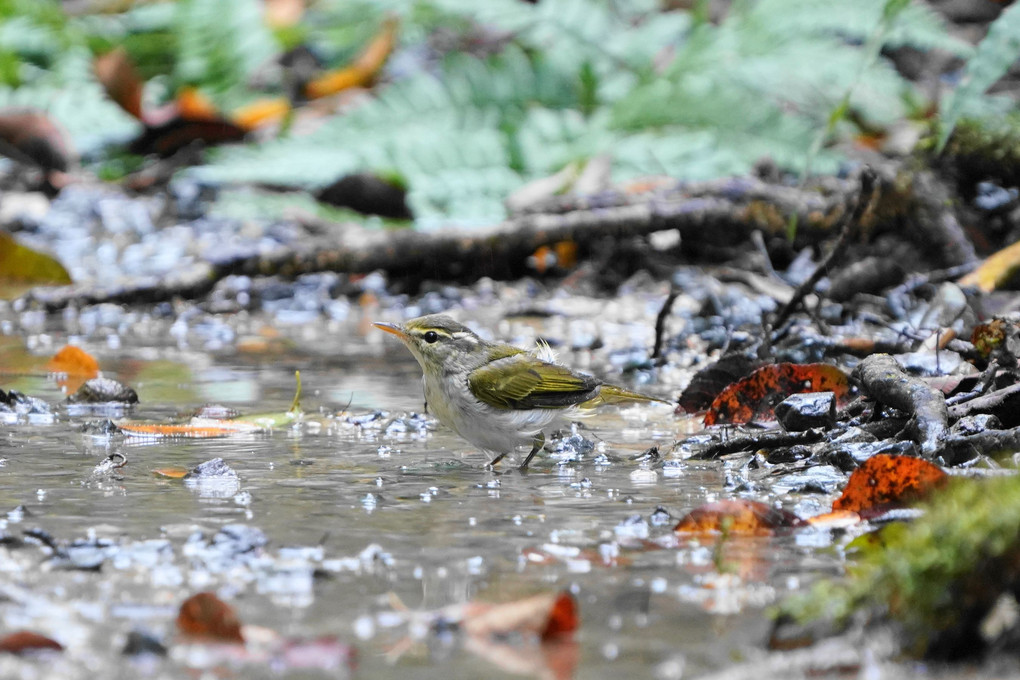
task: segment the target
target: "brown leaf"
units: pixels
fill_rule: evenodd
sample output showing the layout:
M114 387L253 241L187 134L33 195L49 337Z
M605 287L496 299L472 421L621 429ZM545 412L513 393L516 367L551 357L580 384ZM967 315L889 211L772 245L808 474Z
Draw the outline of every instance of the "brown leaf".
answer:
M574 632L579 624L576 602L570 593L564 591L557 593L544 593L512 602L500 604L472 603L464 608L460 626L465 633L472 636L489 636L516 633L537 635L541 640L549 640Z
M708 503L693 510L681 519L673 530L678 533L701 535L714 535L724 533L732 535L757 536L773 535L778 530L803 526L803 521L792 513L760 502L742 499L732 499Z
M63 651L62 645L54 640L34 632L24 630L8 634L0 639L0 652L19 654L26 652L42 650L48 650Z
M29 109L5 109L0 112L0 153L18 162L36 166L46 171L67 171L74 155L68 144L66 135L58 125L44 113Z
M940 467L920 458L901 455L875 454L853 472L841 496L833 503L833 509L860 512L907 506L924 497L933 489L945 484L948 477Z
M93 67L97 78L109 97L125 111L138 120L143 120L142 100L144 84L134 67L126 50L121 46L109 52L96 58Z
M163 124L146 127L142 134L132 142L129 148L131 152L143 155L154 154L166 158L197 142L207 145L230 143L242 141L246 134L245 130L232 122L220 119L210 120L188 120L180 117L176 117Z
M212 592L201 592L188 598L182 604L176 621L179 632L186 636L214 642L244 643L240 623L232 607L221 600Z
M399 22L395 17L388 17L380 31L353 63L343 68L330 71L310 81L305 87L305 96L311 100L331 95L350 88L370 85L388 57L394 46Z
M789 395L799 393L832 391L836 396L837 402L845 402L849 394L850 385L847 375L837 367L823 363L807 364L780 363L761 367L745 378L730 385L719 394L712 403L704 419L705 426L728 423L734 424L774 418L773 407Z

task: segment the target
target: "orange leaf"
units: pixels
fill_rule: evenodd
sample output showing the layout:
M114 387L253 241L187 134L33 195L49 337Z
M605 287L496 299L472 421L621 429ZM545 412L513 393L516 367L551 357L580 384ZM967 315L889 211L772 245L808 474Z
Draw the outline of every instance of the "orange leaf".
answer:
M58 374L57 383L69 393L74 393L87 381L98 376L99 370L98 363L93 357L77 346L67 345L57 352L45 366L50 373Z
M763 366L744 378L728 386L714 399L704 420L705 426L727 423L745 423L757 419L769 419L774 417L773 408L789 395L798 393L831 391L835 393L838 402L844 402L849 394L849 380L846 374L837 367L827 364L803 364L782 363Z
M167 424L132 422L118 423L118 427L126 434L130 436L149 437L193 438L197 439L221 437L230 435L257 432L263 429L258 425L250 422L234 420L225 420L202 418L193 418L189 424Z
M202 592L188 598L182 604L176 621L178 630L184 635L195 638L200 638L215 642L244 643L239 621L232 607L218 598L214 593Z
M163 468L158 468L153 470L153 474L162 477L172 479L183 479L189 472L188 468L178 467L165 467Z
M346 89L369 85L382 67L394 46L399 22L393 17L388 17L380 31L353 63L346 67L327 72L307 83L305 87L305 94L310 100L335 94Z
M948 477L940 467L920 458L901 455L875 454L853 472L841 496L833 503L833 509L854 511L859 513L866 510L885 509L890 506L902 507L922 498L932 490L945 484Z
M66 345L51 358L46 367L48 371L55 373L62 373L73 376L79 376L90 379L98 376L99 368L97 360L79 347L71 345Z
M808 518L806 522L810 525L817 528L834 529L843 529L860 524L862 520L861 516L856 512L847 510L838 510Z
M489 636L515 633L534 634L545 640L572 633L578 628L579 622L575 600L571 594L565 591L557 593L544 593L512 602L499 604L473 603L464 608L460 626L465 633L472 636Z
M1020 240L1011 245L989 256L977 269L961 278L958 283L962 286L974 286L984 292L991 292L1003 286L1011 281L1020 269Z
M675 532L702 535L727 533L732 535L761 536L773 535L777 530L801 526L804 522L790 512L760 502L742 499L732 499L708 503L693 510L680 520L674 529Z
M190 121L211 121L220 119L220 114L214 103L205 95L194 87L184 87L177 93L176 104L180 118Z
M144 84L135 69L124 47L118 47L112 51L96 58L93 67L97 78L109 97L125 111L138 120L143 120L142 101Z
M231 120L242 129L250 131L266 124L277 122L283 119L290 110L290 102L285 98L263 98L250 103L234 111L231 115Z
M17 631L0 638L0 652L19 654L23 652L48 649L62 652L63 648L61 644L52 639L30 631Z

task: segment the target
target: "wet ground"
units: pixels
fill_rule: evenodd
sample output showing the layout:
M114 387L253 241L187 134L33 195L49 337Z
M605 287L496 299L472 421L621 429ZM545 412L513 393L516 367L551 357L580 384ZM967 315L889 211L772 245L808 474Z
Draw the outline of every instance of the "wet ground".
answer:
M293 667L211 660L175 643L174 618L181 601L198 591L214 590L237 607L241 621L302 640L330 636L357 648L357 677L571 677L562 660L523 643L501 651L463 649L452 636L425 635L393 610L393 595L413 610L431 610L472 600L503 601L566 588L578 597L582 626L565 664L575 677L695 677L757 653L769 627L762 608L807 578L839 570L828 532L803 532L794 537L732 541L723 555L695 542L670 545L671 528L685 511L725 493L726 465L641 457L642 451L690 433L696 425L660 405L611 410L585 421L572 440L554 439L529 472L484 469L485 457L421 415L420 371L407 351L366 323L422 311L365 309L354 304L338 319L317 318L288 325L262 313L227 316L92 309L56 317L4 312L3 384L56 405L52 416L25 416L1 427L0 500L5 545L0 545L3 628L35 630L60 640L67 651L48 661L0 657L0 676L67 677L154 675L177 677L185 667L215 666L221 678L243 670L244 677L296 672ZM146 440L82 427L121 413L75 412L39 364L70 340L96 356L104 373L136 388L141 402L126 415L135 420L162 421L212 401L246 413L287 411L294 395L294 370L302 372L304 421L272 432L201 440ZM650 289L610 306L593 300L544 300L543 308L601 306L615 316L521 317L501 322L489 311L461 314L480 328L521 342L538 334L562 343L561 360L665 397L673 394L675 374L617 370L649 347L659 291ZM218 457L236 474L205 482L161 477L153 471L177 466L189 469ZM169 657L126 657L121 653L131 632L144 632L170 648ZM804 515L819 512L827 499L819 494L778 499ZM600 349L569 350L587 332L608 339ZM311 676L337 674L319 664Z

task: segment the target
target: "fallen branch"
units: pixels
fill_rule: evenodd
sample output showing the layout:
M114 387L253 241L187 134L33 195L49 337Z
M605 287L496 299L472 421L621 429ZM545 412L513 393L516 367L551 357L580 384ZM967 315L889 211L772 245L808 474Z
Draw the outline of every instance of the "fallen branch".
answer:
M917 378L908 375L889 354L875 354L864 359L853 371L852 378L860 384L864 393L874 401L900 410L912 416L907 428L926 456L932 457L940 450L941 440L947 430L949 417L944 395Z

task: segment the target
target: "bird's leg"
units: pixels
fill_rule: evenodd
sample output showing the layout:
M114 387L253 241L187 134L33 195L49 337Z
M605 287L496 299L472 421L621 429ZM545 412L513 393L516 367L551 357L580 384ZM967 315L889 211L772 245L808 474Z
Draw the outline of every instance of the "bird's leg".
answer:
M490 469L491 469L503 459L508 453L505 452L498 455L485 466Z
M521 470L526 470L530 462L533 458L542 448L545 442L545 436L543 432L539 432L533 441L533 448L519 468Z

